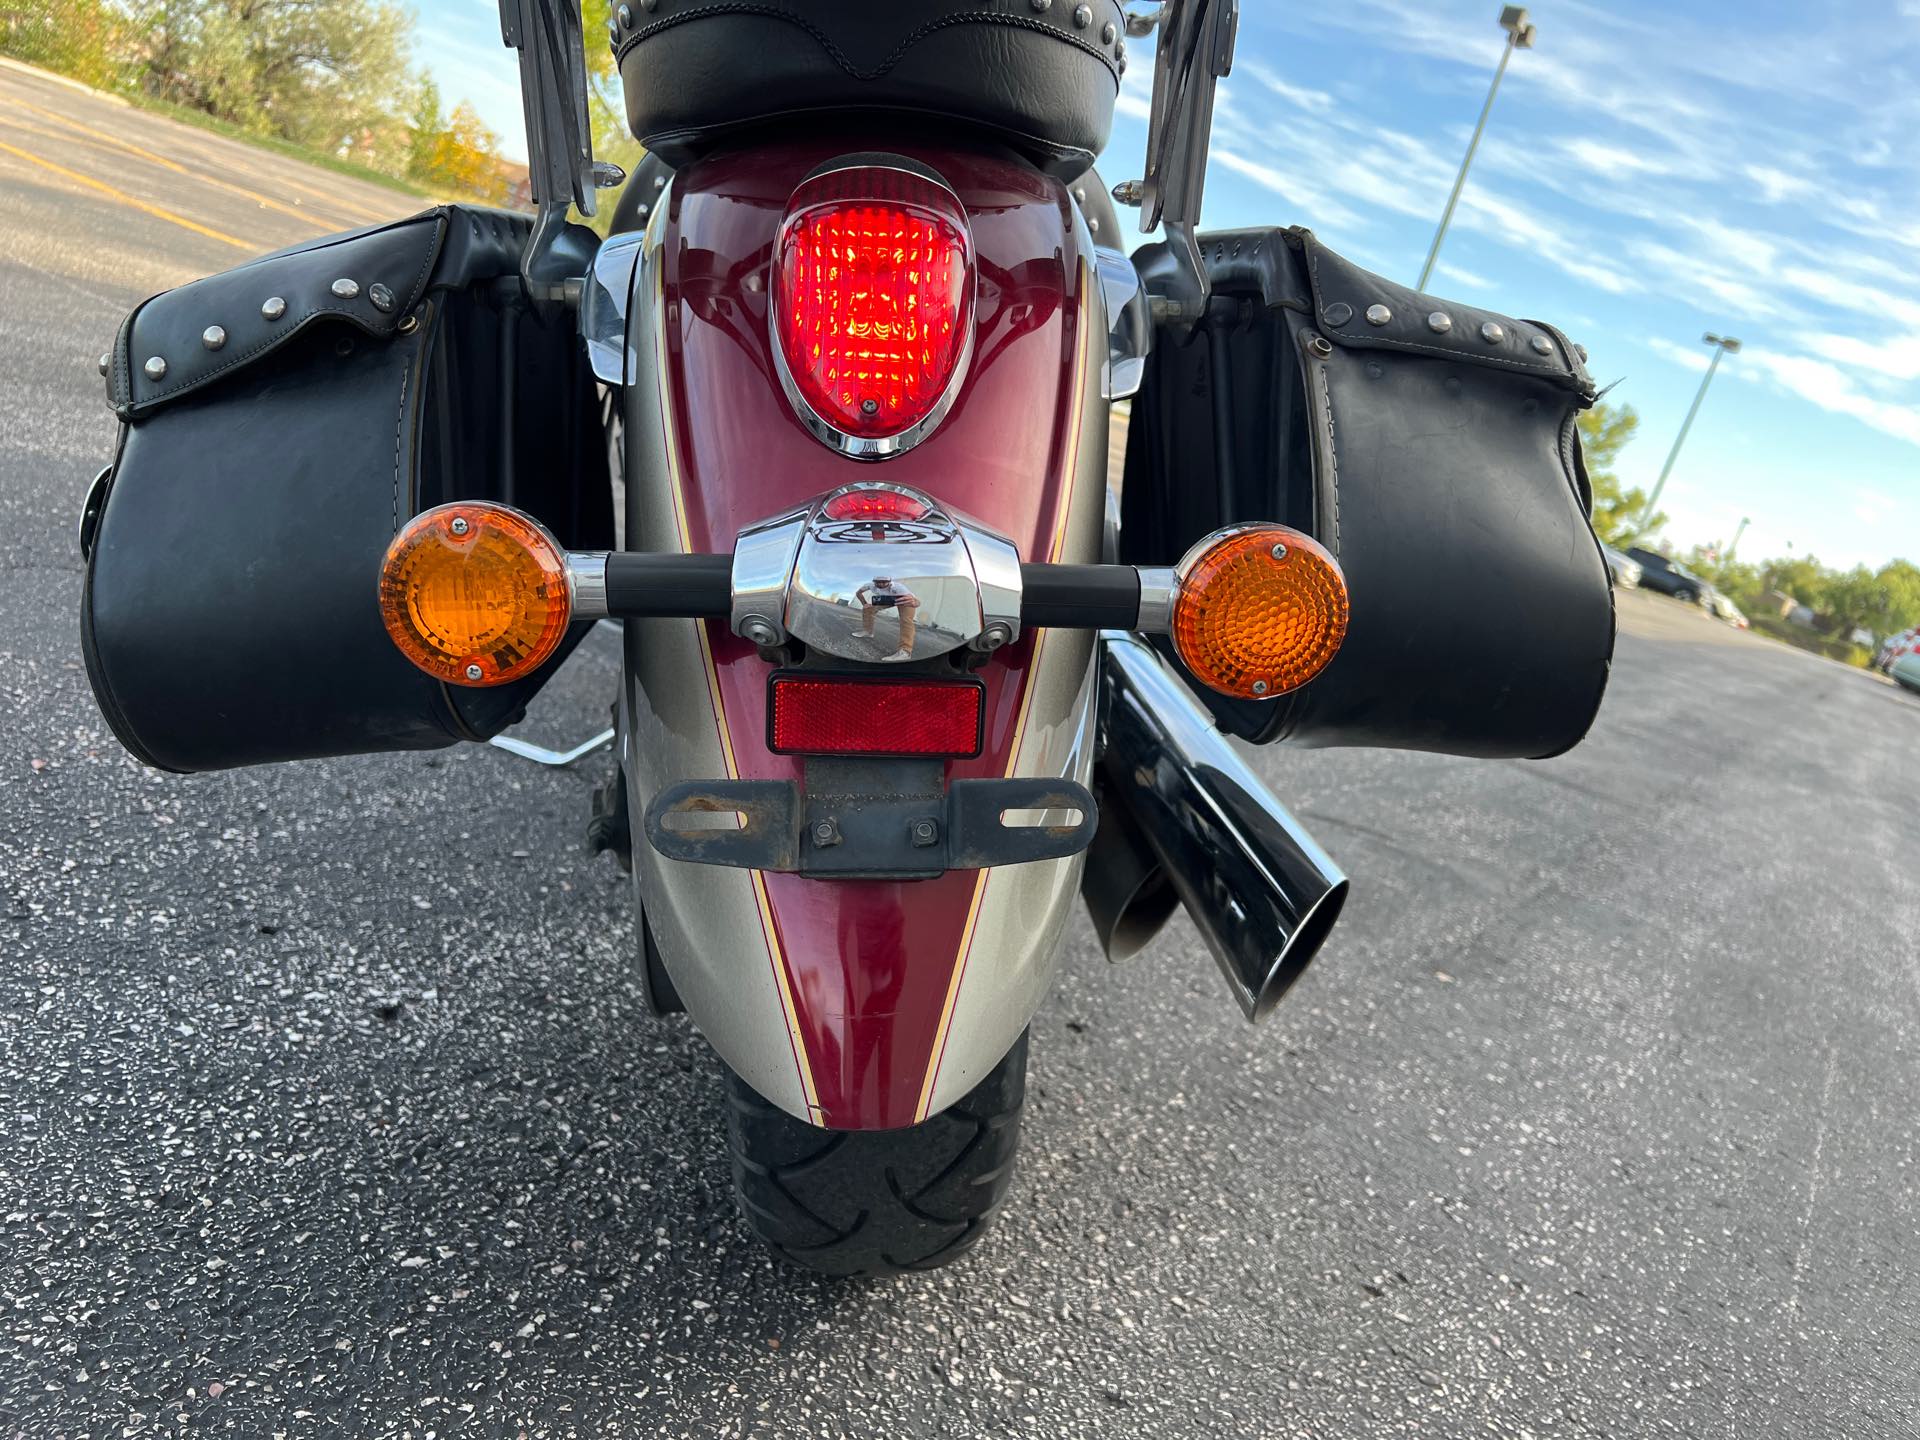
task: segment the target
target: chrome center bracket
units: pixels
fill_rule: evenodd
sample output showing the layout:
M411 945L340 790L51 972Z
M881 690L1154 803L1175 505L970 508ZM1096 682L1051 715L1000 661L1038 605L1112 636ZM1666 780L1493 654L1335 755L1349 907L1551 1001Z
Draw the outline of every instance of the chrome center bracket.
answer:
M863 481L841 487L796 510L747 527L737 538L733 567L732 629L763 649L792 639L838 659L871 664L904 664L935 658L964 647L986 653L1018 639L1022 591L1019 553L1011 541L908 486Z

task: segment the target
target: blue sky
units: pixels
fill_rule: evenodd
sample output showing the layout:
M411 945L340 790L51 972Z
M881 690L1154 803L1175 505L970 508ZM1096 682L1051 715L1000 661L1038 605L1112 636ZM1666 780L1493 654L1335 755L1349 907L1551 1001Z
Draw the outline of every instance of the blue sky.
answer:
M1643 419L1619 469L1629 484L1651 485L1707 362L1704 330L1740 336L1746 348L1723 363L1662 501L1675 543L1723 541L1750 515L1743 556L1813 553L1832 565L1920 556L1920 0L1706 0L1686 6L1549 0L1529 7L1540 38L1512 61L1430 288L1443 295L1557 323L1590 348L1592 372ZM1418 270L1503 44L1492 0L1343 0L1332 6L1244 0L1236 65L1218 103L1204 225L1304 224L1362 264L1410 284ZM494 0L419 0L418 49L450 98L468 97L517 153L524 153L512 54L500 46ZM1150 66L1133 64L1102 172L1111 183L1136 171L1144 141Z

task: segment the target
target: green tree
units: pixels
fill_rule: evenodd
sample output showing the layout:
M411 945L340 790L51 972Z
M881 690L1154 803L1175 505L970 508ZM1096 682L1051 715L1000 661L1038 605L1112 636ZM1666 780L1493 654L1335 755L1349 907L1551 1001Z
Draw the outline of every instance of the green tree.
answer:
M1696 546L1687 560L1688 567L1708 580L1744 610L1771 609L1763 600L1765 589L1758 565L1724 558L1723 547Z
M35 0L18 10L0 0L0 52L101 88L114 88L124 79L128 36L125 15L106 0Z
M1849 571L1830 574L1827 578L1821 609L1829 620L1828 629L1844 636L1856 628L1863 628L1878 635L1890 628L1888 611L1890 600L1888 589L1868 567L1861 565Z
M417 178L424 176L432 166L434 145L446 127L438 87L429 75L423 73L419 76L415 100L408 120L409 136L407 175Z
M1612 545L1624 545L1659 529L1667 517L1659 513L1641 522L1647 496L1638 488L1624 491L1612 468L1621 450L1637 433L1639 417L1630 405L1613 406L1601 401L1578 416L1582 450L1593 493L1593 523L1602 540Z
M375 132L397 130L396 110L408 92L407 69L411 43L412 13L393 0L134 0L134 15L149 45L143 83L150 92L249 128L328 149L376 149Z
M1776 558L1763 563L1760 573L1761 582L1765 590L1780 592L1817 611L1821 609L1825 596L1828 573L1815 557L1809 555L1790 558Z
M425 139L425 160L414 176L430 185L496 204L506 199L507 183L499 154L499 137L484 124L472 106L464 101L455 106L442 128ZM422 147L422 138L417 131L414 140L416 150Z
M1892 633L1920 625L1920 569L1905 559L1890 561L1876 575L1886 594L1886 622L1881 634Z

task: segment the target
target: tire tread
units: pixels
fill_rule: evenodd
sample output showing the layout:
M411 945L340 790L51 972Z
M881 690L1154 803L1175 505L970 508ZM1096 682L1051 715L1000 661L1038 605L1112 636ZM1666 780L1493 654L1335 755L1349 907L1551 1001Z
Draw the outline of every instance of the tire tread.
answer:
M827 1132L806 1124L769 1103L729 1070L729 1146L736 1192L747 1225L779 1256L797 1266L844 1277L929 1270L959 1257L983 1235L1010 1187L1019 1138L1028 1040L1024 1033L997 1066L956 1105L913 1127L893 1131Z

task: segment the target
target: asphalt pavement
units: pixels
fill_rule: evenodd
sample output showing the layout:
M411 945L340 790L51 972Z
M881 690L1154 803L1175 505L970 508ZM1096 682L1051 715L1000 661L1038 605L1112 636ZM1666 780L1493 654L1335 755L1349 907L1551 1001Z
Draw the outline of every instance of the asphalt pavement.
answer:
M1109 968L1082 922L1034 1031L1026 1138L1008 1213L966 1264L922 1278L835 1285L773 1266L732 1211L718 1071L683 1018L650 1019L639 994L624 876L580 843L599 760L552 773L485 748L173 778L122 753L93 705L77 649L77 508L114 435L94 366L125 309L152 291L314 233L410 212L419 202L0 68L0 1330L0 1432L31 1438L169 1434L488 1436L1920 1436L1920 1237L1915 1112L1920 1089L1920 699L1646 595L1626 595L1612 691L1592 738L1553 763L1485 763L1389 752L1261 752L1254 762L1355 878L1346 917L1317 965L1262 1028L1247 1026L1184 920L1137 960ZM520 733L571 741L602 724L618 658L603 634L565 667Z

